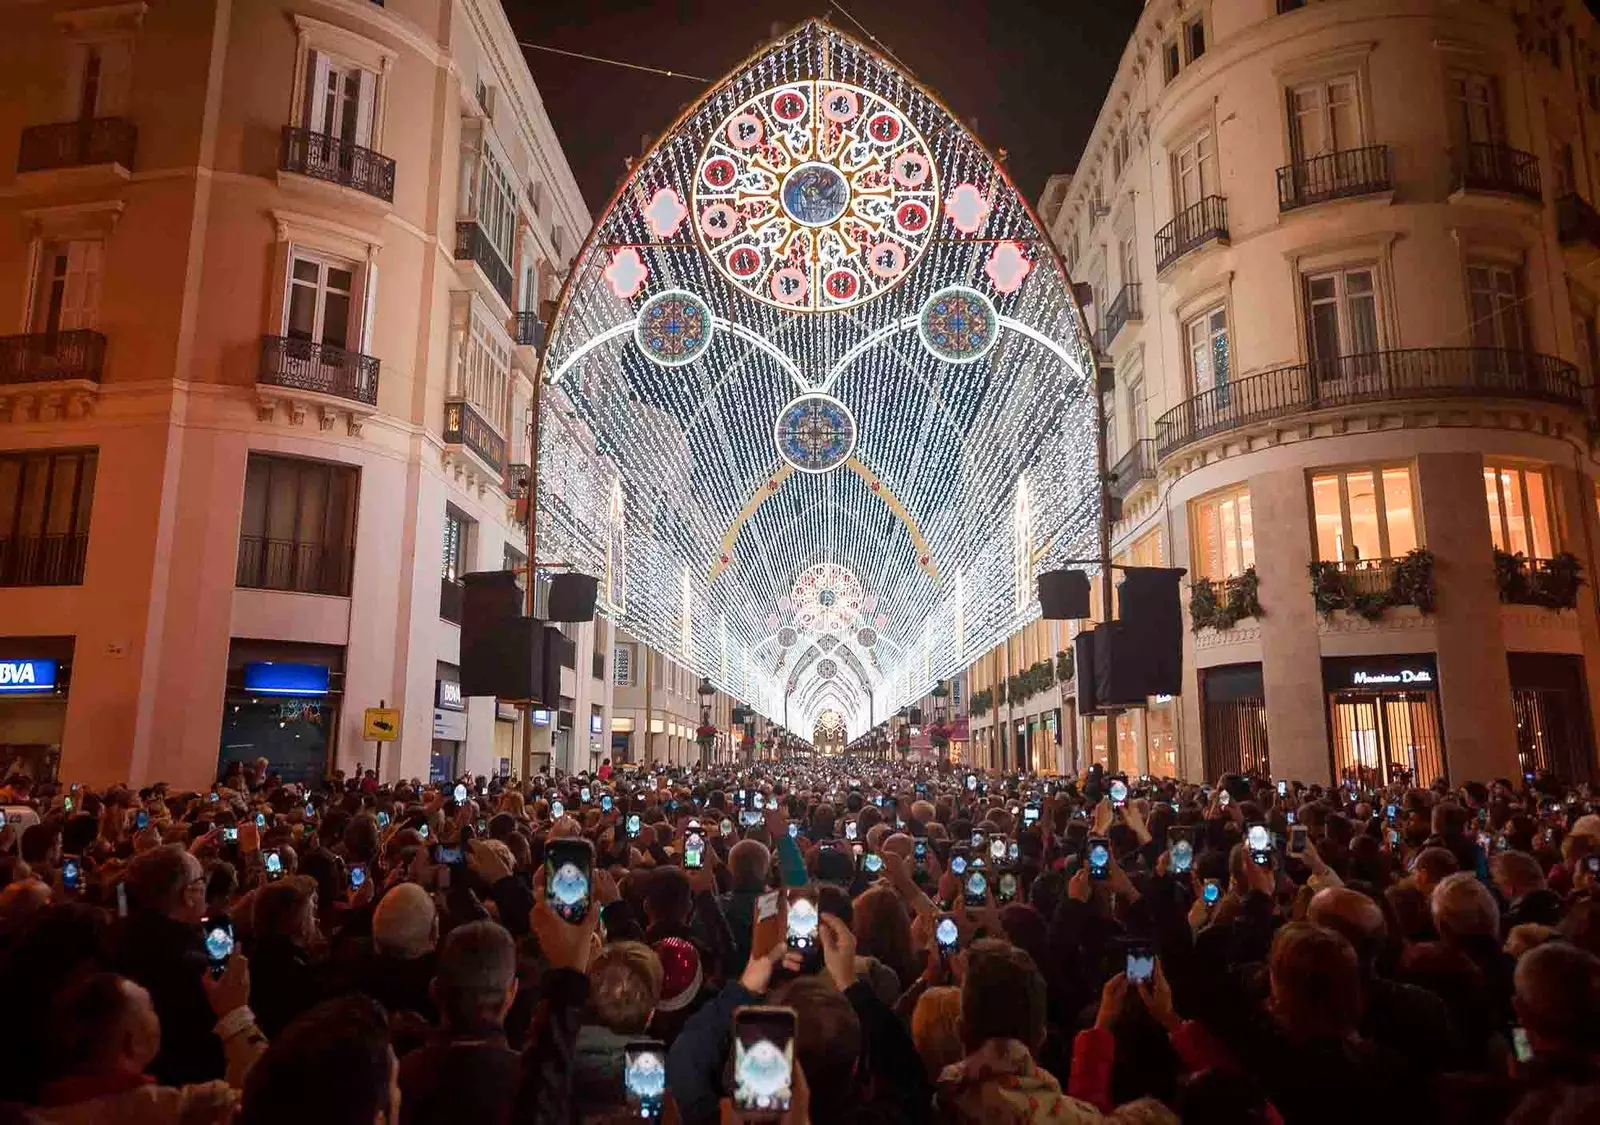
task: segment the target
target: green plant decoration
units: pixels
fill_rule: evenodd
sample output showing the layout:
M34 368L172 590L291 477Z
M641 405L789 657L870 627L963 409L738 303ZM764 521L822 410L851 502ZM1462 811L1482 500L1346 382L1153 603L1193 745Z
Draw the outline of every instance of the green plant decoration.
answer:
M1057 681L1063 683L1070 681L1075 677L1075 656L1073 650L1068 649L1057 653L1055 660L1055 671Z
M1220 630L1232 628L1241 618L1265 616L1259 597L1259 579L1254 567L1249 567L1241 574L1218 583L1204 578L1196 579L1190 586L1190 611L1192 632L1197 632L1208 627Z
M1413 605L1425 613L1433 613L1436 603L1436 589L1434 581L1434 557L1431 551L1416 548L1391 566L1387 588L1379 591L1364 591L1351 588L1350 576L1335 562L1317 561L1309 566L1313 599L1318 612L1325 617L1340 610L1358 615L1369 621L1376 621L1391 607Z
M1571 552L1562 552L1550 559L1534 562L1520 553L1511 554L1498 549L1494 551L1495 576L1500 598L1503 603L1534 605L1558 610L1576 608L1579 588L1584 584L1581 562Z
M971 695L969 702L969 709L971 716L980 717L988 713L993 705L994 695L992 689L985 689Z

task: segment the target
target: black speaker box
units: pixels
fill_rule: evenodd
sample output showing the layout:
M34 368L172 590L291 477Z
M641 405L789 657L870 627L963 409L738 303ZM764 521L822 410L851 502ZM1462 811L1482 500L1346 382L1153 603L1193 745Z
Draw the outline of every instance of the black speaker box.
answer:
M1182 618L1180 604L1180 579L1186 572L1180 568L1127 568L1119 587L1120 622L1127 653L1136 659L1145 695L1174 695L1182 693Z
M1099 708L1095 670L1096 628L1080 632L1073 640L1077 710L1080 715L1095 713Z
M1145 705L1146 701L1144 666L1141 655L1121 621L1103 623L1095 631L1093 661L1096 705L1100 709Z
M922 709L919 707L911 707L908 711L908 721L911 726L918 727L922 725Z
M560 698L560 669L575 665L576 646L558 629L536 618L517 617L499 621L487 634L470 637L463 629L460 669L463 696L494 696L507 701L529 700L549 707Z
M1042 618L1054 620L1087 619L1090 615L1090 592L1089 577L1086 572L1074 570L1057 570L1037 575L1037 586Z
M550 582L546 618L551 621L564 622L584 622L593 620L596 608L598 581L595 577L570 572L553 575Z

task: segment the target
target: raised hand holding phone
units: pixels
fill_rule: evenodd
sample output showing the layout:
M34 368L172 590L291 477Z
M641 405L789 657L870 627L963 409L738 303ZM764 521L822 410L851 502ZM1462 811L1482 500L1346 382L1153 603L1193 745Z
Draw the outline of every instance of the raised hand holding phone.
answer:
M1128 980L1125 973L1118 973L1107 980L1103 988L1094 1026L1101 1030L1111 1030L1120 1018L1128 990Z

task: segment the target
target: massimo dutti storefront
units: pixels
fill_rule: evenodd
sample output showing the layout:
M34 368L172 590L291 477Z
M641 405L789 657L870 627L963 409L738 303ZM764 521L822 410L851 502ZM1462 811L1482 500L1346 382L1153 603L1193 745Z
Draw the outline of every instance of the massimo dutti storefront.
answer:
M1355 781L1368 788L1402 780L1423 787L1446 774L1446 759L1439 699L1440 684L1435 653L1417 653L1323 658L1322 667L1326 698L1334 782Z

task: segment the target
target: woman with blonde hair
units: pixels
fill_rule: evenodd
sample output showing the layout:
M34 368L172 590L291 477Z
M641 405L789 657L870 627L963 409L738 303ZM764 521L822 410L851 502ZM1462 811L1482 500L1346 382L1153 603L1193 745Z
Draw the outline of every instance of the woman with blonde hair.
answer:
M940 986L927 989L919 998L911 1020L912 1039L931 1081L937 1081L944 1068L961 1060L965 1055L961 1033L961 989L953 986Z

